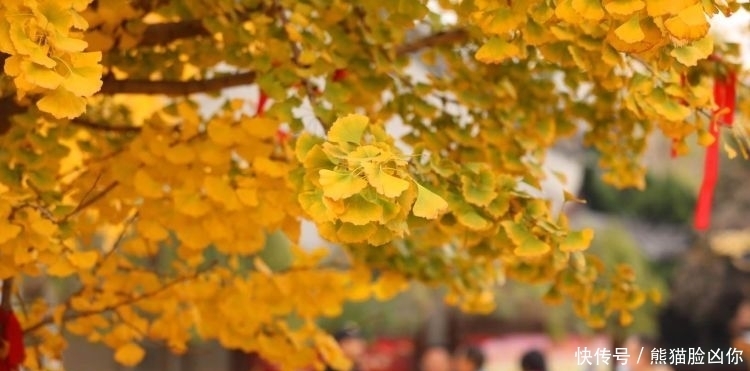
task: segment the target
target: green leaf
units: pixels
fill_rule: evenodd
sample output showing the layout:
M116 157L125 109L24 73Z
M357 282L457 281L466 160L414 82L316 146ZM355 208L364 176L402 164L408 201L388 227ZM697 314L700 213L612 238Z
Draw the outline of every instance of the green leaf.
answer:
M514 254L521 257L533 257L543 255L549 252L551 249L549 245L539 239L533 234L529 230L524 224L510 221L506 221L501 224L509 238L513 241L516 246L514 250Z
M448 207L448 203L441 197L420 184L415 182L417 186L417 198L412 208L412 211L415 216L430 219L435 219L442 213L446 211Z
M369 124L369 118L363 115L351 114L338 119L333 124L328 133L328 141L335 143L348 143L359 144Z
M497 196L497 192L495 192L495 180L492 172L486 169L481 169L477 175L465 175L461 176L462 189L462 193L467 202L482 207L489 205Z
M354 174L346 172L339 172L323 169L318 172L320 177L319 181L323 189L323 194L328 197L334 200L338 200L347 198L361 191L367 186L367 182Z
M592 240L594 236L594 230L586 228L580 231L570 232L560 244L559 249L562 251L569 252L584 251L589 247Z
M461 202L453 207L453 212L458 222L472 230L478 231L487 229L491 224L488 220L478 213L475 207L465 202Z
M669 54L682 64L689 67L697 66L698 62L708 57L714 50L714 44L713 37L709 35L686 46L675 48Z
M302 192L299 194L298 199L301 207L306 210L312 220L318 223L334 221L336 216L323 202L323 192L319 189L315 189L314 191Z

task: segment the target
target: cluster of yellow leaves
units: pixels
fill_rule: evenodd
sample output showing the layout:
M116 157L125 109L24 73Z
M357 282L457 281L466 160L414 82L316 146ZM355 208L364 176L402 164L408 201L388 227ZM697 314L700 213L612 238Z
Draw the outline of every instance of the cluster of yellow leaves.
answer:
M334 122L325 141L305 132L296 142L297 159L303 164L302 172L297 173L300 204L310 219L315 220L322 236L332 241L348 244L366 244L374 246L383 245L407 234L409 227L406 220L409 215L430 219L436 219L448 206L443 199L411 179L407 169L408 162L394 145L391 137L386 134L382 126L370 123L369 118L361 115L348 115Z
M80 14L92 0L49 0L33 1L13 0L0 3L0 52L10 55L5 62L4 69L5 73L14 78L14 83L18 97L29 95L42 95L36 104L41 111L49 113L58 118L73 118L82 114L86 109L86 98L96 93L101 87L102 67L100 63L102 56L100 52L84 52L88 44L82 40L82 31L88 27L88 23Z

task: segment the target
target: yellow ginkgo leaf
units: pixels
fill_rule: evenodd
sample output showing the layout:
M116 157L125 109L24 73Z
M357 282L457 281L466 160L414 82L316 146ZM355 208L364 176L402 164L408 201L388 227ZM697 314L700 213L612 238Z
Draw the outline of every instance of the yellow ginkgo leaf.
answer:
M143 348L134 342L124 344L116 349L114 357L117 362L125 366L131 367L136 365L141 362L145 355L145 352Z
M401 275L391 272L385 272L380 275L375 283L374 282L373 291L374 295L377 300L382 301L387 300L392 298L404 290L409 287L409 282Z
M180 189L176 189L172 193L175 209L183 214L197 218L203 216L211 210L210 204L203 200L200 194L193 191Z
M675 16L665 21L664 24L668 31L676 38L682 40L698 40L706 35L710 27L705 13L702 4L699 2L681 11Z
M96 263L99 256L98 251L87 251L83 252L76 252L70 253L67 257L70 263L75 267L79 269L86 270L93 268Z
M21 66L23 75L28 82L44 88L52 90L58 88L63 82L65 78L54 70L29 61L22 61Z
M572 0L571 3L572 8L582 17L587 20L594 21L599 21L604 17L605 13L602 7L601 0Z
M330 142L343 144L346 143L359 144L369 124L369 118L366 116L355 114L351 114L340 118L335 121L328 132L328 139Z
M489 40L481 47L477 51L475 55L476 59L484 63L498 64L503 62L507 59L520 56L520 50L518 46L503 39L498 37L494 37Z
M441 197L420 184L415 182L417 186L417 198L412 208L412 213L416 216L428 219L434 219L444 212L448 209L448 203Z
M347 198L361 191L367 186L367 182L360 177L350 172L334 171L323 169L319 171L319 180L320 184L323 188L323 194L328 197L334 200L338 200Z
M75 94L81 96L89 96L93 95L101 89L102 85L101 77L102 77L103 68L100 62L102 57L101 52L89 52L87 53L78 53L71 55L71 61L69 70L63 83L63 87Z
M246 133L255 138L264 139L272 138L276 133L278 129L278 122L269 118L263 117L248 117L246 116L241 119L240 126Z
M183 165L191 163L195 160L196 154L192 148L186 144L180 143L167 149L165 153L165 157L170 163L178 165Z
M11 223L5 224L5 223L0 226L0 244L3 244L18 236L23 228L15 224L9 224Z
M610 0L604 2L604 7L608 13L615 15L622 16L627 16L639 11L643 9L646 5L643 0Z
M208 135L212 142L220 146L224 147L228 147L235 143L236 135L233 128L226 122L220 119L215 119L208 123L207 127L207 131Z
M62 87L58 87L58 88L48 93L37 102L37 107L42 111L52 114L55 118L60 119L65 118L72 119L77 117L84 113L86 109L86 100L74 94Z
M653 17L657 17L670 14L676 14L688 7L697 3L693 0L646 0L646 9L649 16Z
M551 250L550 246L546 243L542 241L529 231L529 229L521 223L517 223L512 221L506 221L501 223L507 235L517 247L513 250L515 255L523 257L532 257L545 254Z
M588 228L581 231L570 232L561 243L559 247L561 251L569 252L582 251L588 248L594 236L594 231Z
M395 198L399 196L408 189L410 184L408 181L387 173L379 164L369 164L364 170L367 181L370 185L374 187L377 192L387 197Z
M624 23L617 28L616 28L614 32L617 37L623 41L630 44L636 43L641 41L645 38L645 34L641 28L640 23L640 19L638 16L634 16Z
M670 53L671 56L684 65L690 67L696 66L700 60L706 59L714 50L713 36L707 35L707 36L691 44L673 49Z
M134 186L136 191L142 196L149 198L160 198L163 194L163 186L152 178L144 169L140 169L136 171L133 180Z
M76 267L70 263L68 259L60 255L54 262L47 267L46 272L48 274L55 277L66 277L71 275L76 272Z

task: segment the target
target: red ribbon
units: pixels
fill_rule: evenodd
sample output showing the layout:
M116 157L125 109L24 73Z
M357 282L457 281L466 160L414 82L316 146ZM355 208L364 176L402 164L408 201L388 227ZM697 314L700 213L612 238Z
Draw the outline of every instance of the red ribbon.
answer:
M2 339L5 343L2 346L7 347L7 354L4 358L0 359L0 371L15 371L25 361L25 349L23 332L19 322L13 312L8 310L0 309L0 323L2 323Z
M715 80L713 92L714 96L714 101L718 107L715 113L717 116L715 122L710 123L709 132L715 139L713 143L707 147L704 165L704 174L696 207L694 221L694 228L699 231L705 231L710 227L713 196L718 177L719 153L719 144L720 138L719 131L720 125L732 126L733 122L736 103L736 73L731 71L725 76L717 76Z

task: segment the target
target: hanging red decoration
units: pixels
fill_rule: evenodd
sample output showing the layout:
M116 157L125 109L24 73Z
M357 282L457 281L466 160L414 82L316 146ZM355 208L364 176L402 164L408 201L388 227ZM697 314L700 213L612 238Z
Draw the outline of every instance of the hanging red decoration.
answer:
M263 91L259 89L259 99L256 110L256 116L260 117L264 115L265 110L265 106L267 102L268 98L268 97Z
M715 117L709 128L709 133L715 138L712 144L707 147L704 165L704 174L696 207L694 221L694 228L699 231L705 231L710 227L713 198L715 188L718 178L719 156L720 128L721 125L730 126L733 124L736 102L736 72L730 70L726 75L716 76L713 89L714 101L717 106L717 111L714 113Z
M0 324L2 324L2 349L0 361L0 371L17 371L25 359L25 349L23 332L19 322L12 310L0 309Z
M0 300L0 371L18 371L20 366L25 361L25 348L23 331L18 320L12 310L10 299L12 292L14 278L7 278L2 281L2 296Z

